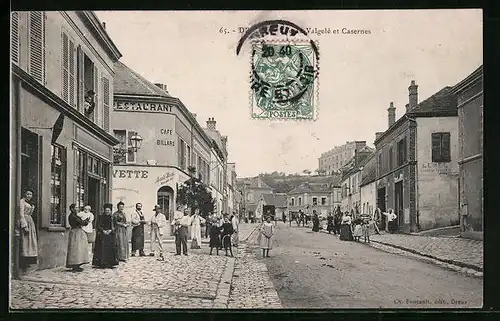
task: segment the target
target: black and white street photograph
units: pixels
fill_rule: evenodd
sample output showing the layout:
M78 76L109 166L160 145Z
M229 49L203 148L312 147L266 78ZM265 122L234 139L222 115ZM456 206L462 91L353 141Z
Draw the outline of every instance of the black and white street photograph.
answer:
M478 9L437 9L429 10L306 10L10 11L10 80L9 311L135 310L222 309L467 309L483 307L483 11Z

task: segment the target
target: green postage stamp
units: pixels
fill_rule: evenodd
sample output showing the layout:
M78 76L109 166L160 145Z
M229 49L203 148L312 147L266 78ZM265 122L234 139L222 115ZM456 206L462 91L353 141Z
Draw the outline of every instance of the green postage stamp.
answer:
M306 41L254 41L252 45L251 72L251 107L252 119L316 120L318 104L318 57L313 48L313 43Z

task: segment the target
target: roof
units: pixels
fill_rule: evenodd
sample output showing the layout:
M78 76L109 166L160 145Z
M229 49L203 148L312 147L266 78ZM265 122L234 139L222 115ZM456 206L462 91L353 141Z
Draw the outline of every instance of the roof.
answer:
M374 153L374 151L369 151L371 152L363 152L357 155L357 159L358 163L356 166L355 162L356 156L353 157L343 168L342 180L343 180L347 177L361 170L361 168L365 166L368 161L373 157Z
M367 158L366 162L361 174L362 178L361 179L360 186L363 186L368 184L376 180L376 167L377 163L376 162L375 153L374 153Z
M287 207L287 195L285 194L281 194L275 194L275 199L276 207Z
M275 199L274 194L262 194L262 197L266 205L276 205L275 203Z
M332 183L333 187L340 187L342 182L342 175L340 174L334 174L333 176Z
M312 183L306 182L298 186L288 193L291 194L295 194L314 193L327 193L331 192L332 187L332 183Z
M172 96L149 81L140 75L124 64L119 61L115 63L114 68L115 73L114 80L114 94L123 94L138 95L158 97L164 97L171 98Z
M483 65L481 65L475 70L465 78L458 83L453 87L453 91L454 93L458 93L468 88L470 85L482 80L483 74Z
M249 179L249 182L247 181L249 184L249 188L256 188L267 189L272 190L272 188L264 182L260 176L256 177L254 177Z
M246 210L248 211L255 212L257 208L257 204L255 203L250 203L252 204L247 203L246 206Z
M450 111L457 111L457 100L455 95L453 94L451 86L447 86L425 100L420 103L413 109L407 113L416 116L423 113L433 112Z

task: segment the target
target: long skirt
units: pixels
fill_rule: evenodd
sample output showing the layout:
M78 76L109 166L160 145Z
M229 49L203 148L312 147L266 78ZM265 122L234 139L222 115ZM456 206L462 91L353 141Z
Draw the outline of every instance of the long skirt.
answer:
M334 231L334 227L333 223L327 223L327 231L329 232Z
M128 228L119 226L116 230L116 234L118 253L118 259L122 261L127 260L129 257L129 250L127 229Z
M86 264L90 262L89 255L89 249L88 240L86 232L79 228L73 228L69 231L68 242L68 246L66 262L66 267L71 268Z
M351 241L353 240L353 237L350 225L346 224L342 224L340 228L340 240Z
M260 237L260 241L259 239L260 247L261 249L265 249L269 250L272 249L273 245L273 242L274 236L272 236L269 238L268 238L263 234L261 232Z
M29 262L36 262L36 258L38 255L38 251L37 238L35 224L32 217L30 215L26 215L25 218L27 224L27 228L28 232L25 232L22 228L20 232L21 238L20 237L21 247L21 254L20 252L21 257L29 258Z
M107 235L101 232L97 232L95 246L94 254L92 264L99 267L108 267L115 266L119 264L117 247L116 240L116 236L114 232Z
M141 251L145 250L144 249L144 225L142 224L138 226L133 227L132 232L131 242L132 244L132 252Z

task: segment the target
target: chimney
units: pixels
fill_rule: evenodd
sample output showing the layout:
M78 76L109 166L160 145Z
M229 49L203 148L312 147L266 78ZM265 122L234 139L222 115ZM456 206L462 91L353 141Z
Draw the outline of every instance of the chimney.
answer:
M106 22L102 22L103 29L106 29Z
M216 130L216 122L213 117L211 118L209 118L206 123L207 129L212 130Z
M223 146L224 149L228 149L226 148L227 142L228 137L226 136L222 136L221 139Z
M411 110L417 106L418 102L418 95L417 88L418 90L418 85L415 84L415 80L412 80L410 86L408 87L409 95L409 109L407 110Z
M156 83L153 85L156 85L158 87L162 90L166 92L168 92L167 90L167 86L164 84L160 83Z
M395 122L395 109L393 102L390 102L390 107L386 110L388 110L388 124L390 128Z
M194 118L196 119L197 114L195 113L191 113Z
M385 133L383 132L376 132L375 135L375 140L378 140L381 135Z

